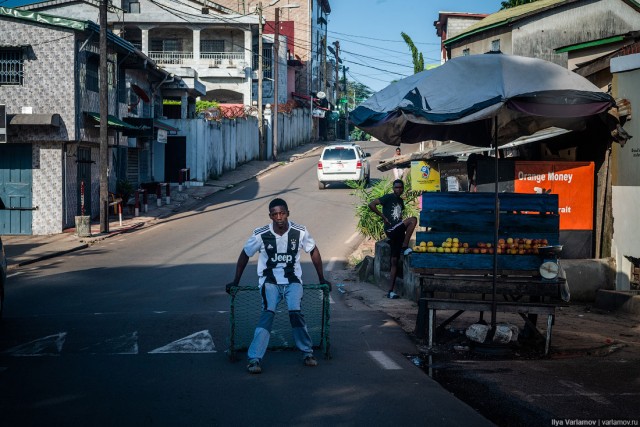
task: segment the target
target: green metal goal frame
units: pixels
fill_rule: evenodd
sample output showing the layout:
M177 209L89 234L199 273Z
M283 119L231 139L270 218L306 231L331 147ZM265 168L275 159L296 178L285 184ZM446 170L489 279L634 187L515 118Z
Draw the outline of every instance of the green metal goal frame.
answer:
M314 338L313 348L319 348L323 352L325 359L330 359L330 329L329 325L330 313L329 285L325 284L304 284L303 289L303 296L301 304L301 308L307 322L307 328L315 330L319 327L319 335ZM260 292L260 288L256 286L233 286L230 291L231 298L230 309L230 336L228 353L230 360L237 361L237 351L249 349L250 339L248 343L246 337L249 328L252 335L257 323L262 308L259 302L248 307L240 302L245 292ZM292 340L288 342L274 339L273 333L269 346L269 350L288 349L294 349L295 345ZM276 317L274 321L274 326L288 324L287 330L290 331L288 316L283 321L283 314L279 309L284 306L286 312L286 303L282 300L277 308ZM314 294L319 296L317 292L321 292L321 303L312 306L310 300ZM249 316L257 320L250 322L246 321ZM312 339L318 334L312 334ZM244 341L240 335L245 335Z

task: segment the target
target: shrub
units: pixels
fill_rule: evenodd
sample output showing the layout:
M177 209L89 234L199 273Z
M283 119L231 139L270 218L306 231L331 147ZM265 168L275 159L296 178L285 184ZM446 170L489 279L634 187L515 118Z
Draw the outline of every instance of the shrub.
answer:
M352 194L359 200L355 204L355 213L358 220L357 229L363 236L378 241L386 238L383 227L383 222L381 218L370 210L368 206L370 202L392 192L393 190L393 181L385 177L376 182L368 189L366 183L355 181L348 181L347 185L354 190ZM417 205L417 201L420 193L411 191L411 181L409 175L405 181L405 191L403 195L405 203L404 217L418 216L419 213Z

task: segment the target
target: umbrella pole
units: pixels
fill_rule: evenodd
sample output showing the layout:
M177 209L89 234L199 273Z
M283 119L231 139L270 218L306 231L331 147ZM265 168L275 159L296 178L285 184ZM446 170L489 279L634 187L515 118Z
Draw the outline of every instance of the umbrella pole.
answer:
M500 204L498 194L499 196L499 175L498 152L498 119L496 115L494 119L494 141L495 175L495 206L494 204L495 216L493 254L493 270L492 293L492 305L491 328L491 336L495 335L496 325L497 302L496 293L497 276L498 266L497 260L498 254L498 244L499 222Z

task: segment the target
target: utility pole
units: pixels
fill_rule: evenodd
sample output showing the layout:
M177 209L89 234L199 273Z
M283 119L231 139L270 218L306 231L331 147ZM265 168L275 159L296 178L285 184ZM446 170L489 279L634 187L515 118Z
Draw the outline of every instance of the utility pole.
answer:
M264 145L263 110L263 39L262 41L263 32L262 2L258 2L257 9L259 18L258 57L258 98L257 102L258 116L258 132L259 154L260 159L264 160L266 157L266 150Z
M348 123L348 103L345 103L345 140L349 142ZM343 91L345 98L348 98L347 87L346 72L349 68L345 66L343 66Z
M275 15L274 52L274 77L273 75L274 83L274 100L272 110L272 129L273 133L272 140L272 153L273 161L277 161L278 129L278 105L279 73L279 46L280 42L279 38L280 32L280 20L279 16L280 8L276 6L275 11Z
M277 162L277 149L279 136L278 129L279 81L279 67L280 27L280 9L287 8L285 9L299 8L299 5L295 4L290 4L280 7L275 7L275 21L274 44L275 51L274 52L274 102L272 110L273 112L273 119L272 129L273 133L272 140L272 150L273 160ZM277 2L272 2L271 5L275 4Z
M108 167L108 91L107 58L107 0L101 0L99 8L99 20L100 28L99 51L100 62L99 65L99 93L100 117L99 174L100 225L100 233L106 233L109 231L108 208L108 177L107 173Z
M339 58L340 44L338 40L333 43L335 47L335 86L334 91L335 89L335 94L336 102L338 102L339 98Z

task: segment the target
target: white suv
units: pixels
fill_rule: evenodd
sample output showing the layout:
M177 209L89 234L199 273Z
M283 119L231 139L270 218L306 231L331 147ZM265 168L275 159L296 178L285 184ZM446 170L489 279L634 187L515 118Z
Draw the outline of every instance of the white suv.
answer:
M368 185L370 178L370 166L367 158L370 157L370 153L365 153L358 144L346 143L344 144L336 144L330 145L324 148L317 165L317 173L319 189L324 189L327 183L334 182L343 182L349 180L365 181Z

